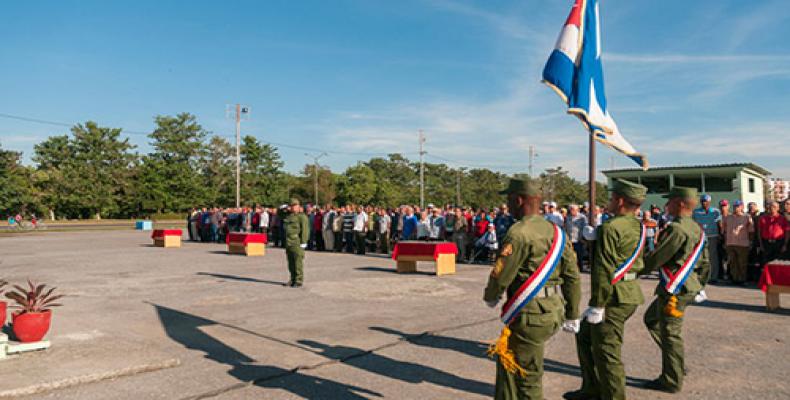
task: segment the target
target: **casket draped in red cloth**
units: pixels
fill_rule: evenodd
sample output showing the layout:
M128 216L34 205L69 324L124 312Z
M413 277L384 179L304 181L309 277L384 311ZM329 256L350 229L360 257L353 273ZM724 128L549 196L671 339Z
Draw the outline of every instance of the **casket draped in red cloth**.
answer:
M790 261L773 261L773 262L766 264L759 281L758 286L762 291L766 292L769 285L773 285L790 286Z
M162 238L166 236L177 236L181 237L182 235L182 230L180 229L158 229L153 231L151 237L155 239L156 238Z
M226 244L235 243L239 243L245 245L252 243L259 243L266 244L268 239L266 233L237 233L229 233L226 237Z
M408 241L404 242L398 242L395 246L392 256L393 260L397 260L398 256L431 256L436 260L440 254L451 254L456 255L458 250L455 244L450 242L421 242Z

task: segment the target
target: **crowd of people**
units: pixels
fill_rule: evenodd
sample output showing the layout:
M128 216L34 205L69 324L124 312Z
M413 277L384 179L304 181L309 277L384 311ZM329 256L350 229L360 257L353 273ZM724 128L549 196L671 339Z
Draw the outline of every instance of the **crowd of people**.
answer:
M451 206L438 207L431 204L424 208L414 205L391 208L355 205L333 206L316 206L308 204L305 208L311 230L307 250L365 254L369 252L389 254L396 242L406 240L449 241L455 243L458 249L457 263L487 263L492 261L508 229L516 222L505 204L491 209ZM789 258L788 243L790 236L790 198L782 203L768 201L764 212L760 212L756 204L722 200L717 207L712 207L710 195L701 195L700 204L693 216L706 232L712 269L711 283L726 281L740 285L758 280L763 264L778 258ZM266 233L274 246L285 247L284 220L288 212L286 205L278 208L256 206L239 208L213 208L193 209L188 218L190 240L223 243L228 232L251 232ZM573 244L581 271L589 270L590 243L595 237L585 237L585 226L597 226L610 217L602 207L596 207L596 218L591 224L589 204L571 204L561 208L554 202L544 202L542 213L545 219L562 227ZM655 204L636 212L646 229L648 252L654 249L662 230L670 221L668 214Z
M455 243L459 249L458 262L473 262L490 260L498 248L501 239L515 220L509 213L506 205L489 210L450 206L438 207L430 204L425 208L407 205L395 208L353 205L337 206L316 206L308 204L305 208L311 230L307 250L343 252L358 254L370 252L389 254L396 242L410 240L435 241L450 241ZM193 209L188 218L190 240L223 243L228 232L255 232L266 233L274 246L284 247L284 221L288 207L245 207L223 209L215 208Z

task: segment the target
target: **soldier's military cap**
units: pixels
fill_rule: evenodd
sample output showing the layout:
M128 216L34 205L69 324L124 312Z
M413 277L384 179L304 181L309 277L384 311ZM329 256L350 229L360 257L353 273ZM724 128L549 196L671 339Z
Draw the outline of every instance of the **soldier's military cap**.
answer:
M289 203L289 205L293 206L294 205L300 205L300 201L298 199L294 198L292 198Z
M624 197L635 200L640 201L640 202L645 200L647 192L647 188L643 185L626 180L622 179L615 179L612 188L612 192Z
M669 193L662 197L670 199L674 198L694 199L698 196L698 192L696 188L676 186L671 189Z
M512 193L522 195L535 196L540 194L540 189L537 183L530 179L510 179L507 188L506 188L498 193L503 194L510 194Z

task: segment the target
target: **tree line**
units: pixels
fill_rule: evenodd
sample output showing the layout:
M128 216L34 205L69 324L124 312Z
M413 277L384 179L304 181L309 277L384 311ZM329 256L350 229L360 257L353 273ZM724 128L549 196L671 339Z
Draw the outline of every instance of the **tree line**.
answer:
M0 149L0 213L7 215L21 213L68 218L126 218L186 212L193 207L211 206L226 207L235 205L235 149L225 138L212 135L201 126L194 115L184 113L173 116L155 116L155 128L149 135L151 150L147 155L138 153L119 128L104 127L92 121L73 126L68 134L52 136L35 145L31 159L34 165L23 165L21 152ZM241 200L244 205L279 205L294 197L310 203L315 197L315 178L317 174L318 201L322 204L373 204L390 207L419 203L419 164L397 153L361 161L338 174L322 166L308 164L297 174L287 173L277 148L250 136L243 136L241 144ZM424 163L425 201L440 204L459 204L476 207L492 207L506 200L498 192L506 183L509 175L483 168L452 168L444 164ZM586 185L570 177L566 171L559 167L544 171L538 178L542 181L546 197L562 204L585 202L587 194ZM605 187L599 184L599 203L606 197Z

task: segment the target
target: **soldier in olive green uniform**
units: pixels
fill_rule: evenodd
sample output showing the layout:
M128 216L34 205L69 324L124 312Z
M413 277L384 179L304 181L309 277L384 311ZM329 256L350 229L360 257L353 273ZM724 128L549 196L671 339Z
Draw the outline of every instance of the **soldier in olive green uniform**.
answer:
M582 321L580 331L577 335L577 348L583 379L581 390L564 394L564 398L571 400L600 399L625 399L625 372L621 357L625 323L635 312L638 306L645 302L636 274L643 269L642 254L643 246L641 221L634 216L644 200L647 190L644 186L623 180L615 180L608 209L615 217L606 221L597 229L593 262L591 269L591 297L588 310L583 314L586 318ZM623 276L613 283L615 276Z
M303 268L304 250L307 246L310 230L308 218L303 212L298 200L292 199L290 203L290 211L284 222L285 240L285 244L288 267L290 275L289 286L294 287L301 287L303 284Z
M525 376L507 371L500 358L497 363L496 399L528 399L543 400L542 389L544 342L554 335L561 326L575 323L578 330L579 306L581 291L576 256L568 239L561 253L561 259L544 286L530 302L525 305L509 325L511 333L506 344L513 353L516 363L526 370ZM548 254L554 235L554 226L538 214L541 203L539 191L535 184L524 180L511 180L508 188L502 194L508 194L509 207L520 220L508 230L498 257L484 293L484 301L491 307L495 307L504 291L509 299L538 267Z
M701 249L702 253L692 271L676 296L677 303L674 307L671 303L672 294L668 293L663 284L659 285L655 292L657 296L644 315L644 322L655 342L660 346L662 354L662 372L659 378L646 384L646 388L673 393L679 392L682 388L684 369L684 353L682 335L683 312L703 287L700 281L700 276L707 276L710 268L706 249ZM670 199L666 209L674 219L662 233L655 251L644 257L645 270L644 274L666 266L675 274L691 257L701 238L701 228L692 218L692 212L697 204L697 190L693 188L674 187L666 197ZM671 310L680 311L675 315L670 315Z

